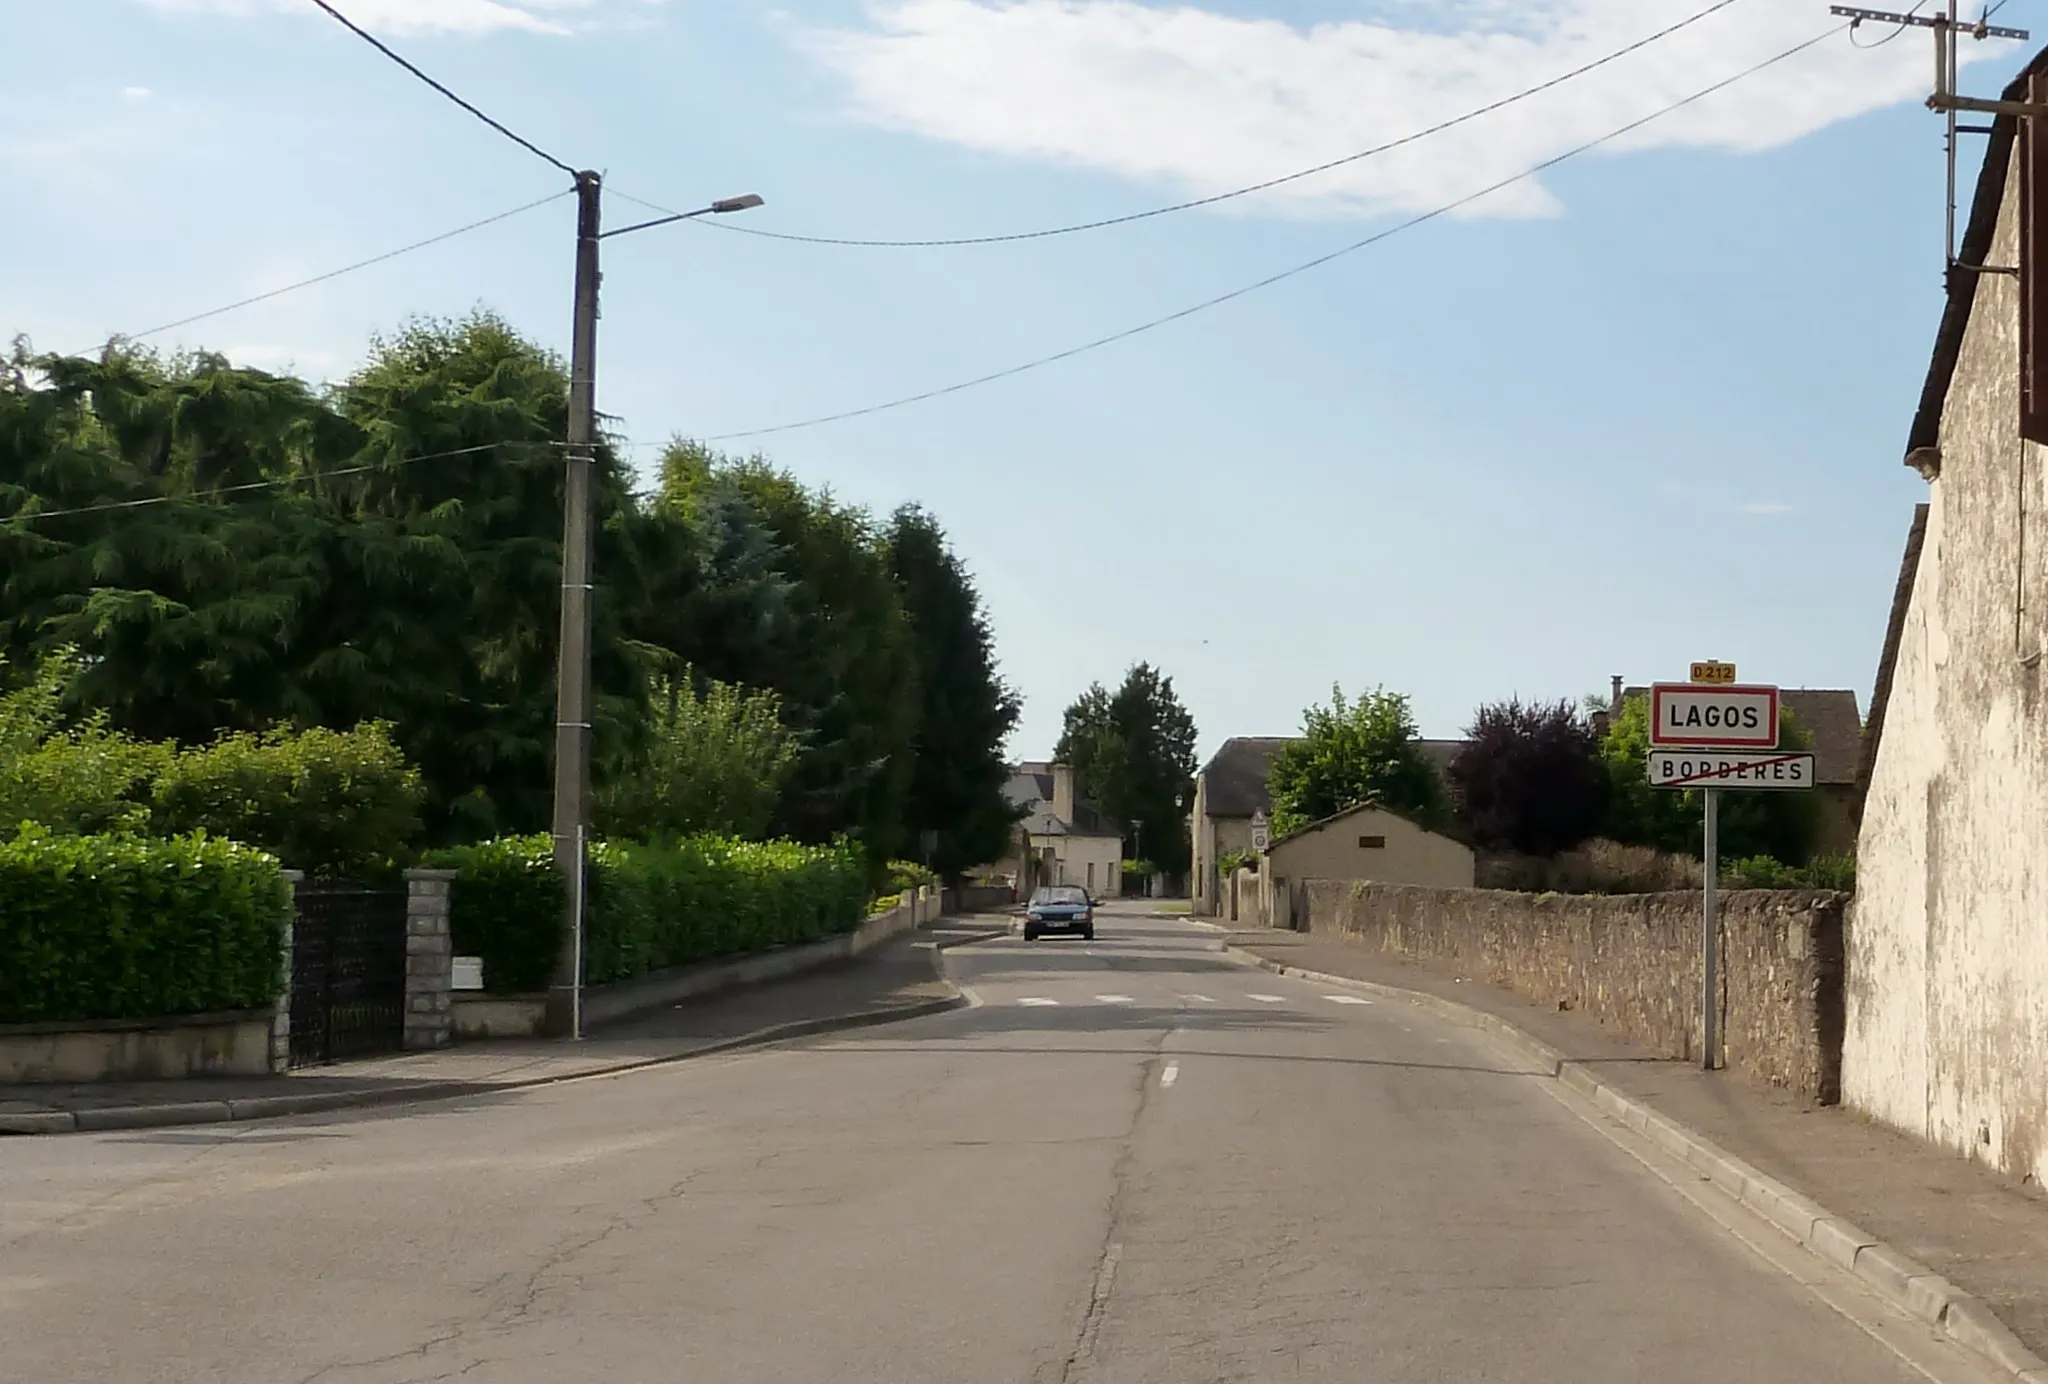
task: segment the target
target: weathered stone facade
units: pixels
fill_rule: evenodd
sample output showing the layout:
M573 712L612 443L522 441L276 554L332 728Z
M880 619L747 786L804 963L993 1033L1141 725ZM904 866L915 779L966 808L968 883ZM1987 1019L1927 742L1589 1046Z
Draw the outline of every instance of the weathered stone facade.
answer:
M2010 272L1952 272L1949 301L1906 458L1929 483L1927 505L1908 548L1872 715L1876 730L1858 846L1858 891L1851 924L1843 1081L1845 1102L1878 1119L2021 1176L2048 1177L2048 807L2048 697L2044 697L2042 655L2048 644L2048 455L2021 435L2020 283ZM2020 264L2020 182L2013 116L1997 116L1961 252L1963 264L2010 270Z
M1547 1004L1567 1005L1677 1060L1700 1057L1700 949L1702 898L1696 893L1609 896L1514 893L1311 880L1300 891L1306 909L1296 919L1310 933L1339 935L1394 954L1460 963L1478 977ZM1839 1099L1844 894L1799 891L1737 891L1721 896L1722 1060L1730 1070L1824 1104Z
M453 955L449 921L449 889L456 872L449 870L407 870L406 970L403 1045L407 1051L446 1047L454 1037Z

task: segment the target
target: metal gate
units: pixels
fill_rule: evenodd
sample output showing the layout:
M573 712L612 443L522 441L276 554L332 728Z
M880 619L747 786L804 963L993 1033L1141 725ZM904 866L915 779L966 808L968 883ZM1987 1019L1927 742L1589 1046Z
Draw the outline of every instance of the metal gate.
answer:
M297 913L293 936L289 1058L295 1067L398 1051L402 1044L405 997L407 891L403 888L379 888L344 882L308 881L297 890Z

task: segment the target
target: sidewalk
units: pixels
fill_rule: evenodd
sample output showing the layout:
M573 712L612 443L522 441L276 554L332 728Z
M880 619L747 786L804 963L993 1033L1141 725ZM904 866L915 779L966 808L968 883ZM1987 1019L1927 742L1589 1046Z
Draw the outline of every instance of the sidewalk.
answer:
M211 1123L507 1091L838 1029L896 1020L956 1007L965 1001L939 972L938 949L996 934L1007 928L1007 918L945 918L884 943L860 958L620 1020L575 1043L547 1040L506 1040L297 1070L285 1075L77 1085L0 1085L0 1136Z
M1881 1127L1841 1108L1814 1108L1725 1072L1706 1072L1689 1063L1661 1059L1575 1012L1561 1012L1467 976L1453 964L1410 960L1331 938L1259 929L1222 931L1225 944L1278 964L1426 994L1495 1016L1597 1073L1600 1079L1787 1185L1983 1301L2035 1353L2048 1358L2048 1197L1971 1161Z

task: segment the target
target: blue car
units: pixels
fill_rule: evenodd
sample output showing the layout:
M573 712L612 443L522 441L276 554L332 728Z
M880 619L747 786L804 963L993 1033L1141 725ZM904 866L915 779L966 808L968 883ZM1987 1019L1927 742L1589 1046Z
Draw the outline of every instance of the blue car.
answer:
M1074 886L1046 886L1035 891L1027 904L1023 937L1028 942L1050 933L1075 934L1089 941L1094 939L1093 901L1084 889Z

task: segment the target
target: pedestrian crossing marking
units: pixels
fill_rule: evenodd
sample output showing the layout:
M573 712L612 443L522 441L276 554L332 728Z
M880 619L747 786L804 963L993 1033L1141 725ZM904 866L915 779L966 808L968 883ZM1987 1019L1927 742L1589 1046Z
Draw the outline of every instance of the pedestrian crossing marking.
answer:
M1284 997L1277 995L1254 993L1248 994L1247 998L1264 1003L1284 1003Z
M1019 1000L1019 1005L1027 1007L1057 1007L1061 1002L1053 998L1037 997L1024 997Z

